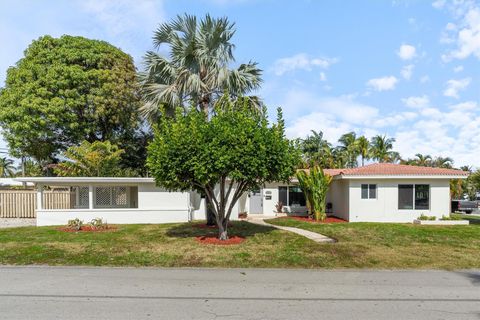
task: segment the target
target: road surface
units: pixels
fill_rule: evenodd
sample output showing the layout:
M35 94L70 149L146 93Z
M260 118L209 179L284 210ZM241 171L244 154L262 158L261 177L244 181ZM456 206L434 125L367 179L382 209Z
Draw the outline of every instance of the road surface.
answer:
M221 269L84 268L80 267L0 267L0 319L43 319L47 320L60 319L110 319L114 320L135 319L309 319L480 319L480 271L449 272L439 271L325 271L301 270Z

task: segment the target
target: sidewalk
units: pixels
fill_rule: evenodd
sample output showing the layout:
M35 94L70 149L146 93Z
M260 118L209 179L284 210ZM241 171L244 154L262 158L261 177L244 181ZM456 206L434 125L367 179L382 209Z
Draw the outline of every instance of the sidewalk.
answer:
M256 217L248 217L246 221L256 224L261 225L267 226L286 231L292 232L305 237L309 239L318 243L334 243L337 241L324 235L310 231L298 228L292 227L279 226L267 223L263 220L273 218L271 217L254 216Z

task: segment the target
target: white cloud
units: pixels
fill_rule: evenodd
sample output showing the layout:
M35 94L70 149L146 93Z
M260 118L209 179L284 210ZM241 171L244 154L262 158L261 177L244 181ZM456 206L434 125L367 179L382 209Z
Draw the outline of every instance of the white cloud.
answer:
M443 93L444 96L455 98L459 99L459 91L465 90L469 85L471 82L471 78L466 78L462 79L454 79L448 80L446 84L446 88Z
M427 75L425 75L420 78L420 83L424 84L425 83L429 82L430 81L430 77Z
M407 65L402 68L401 73L402 77L407 80L410 80L412 76L414 67L414 65L412 64L408 65Z
M302 70L311 71L315 67L326 69L339 60L336 58L321 57L313 58L308 55L304 53L300 53L293 56L279 59L275 61L273 68L273 72L278 76L282 75L287 72L296 70L300 69Z
M117 0L113 1L107 0L87 0L80 3L84 10L94 15L103 25L108 33L112 35L118 35L133 29L144 31L153 32L152 25L156 25L164 21L165 15L161 1L145 0L132 2L127 0Z
M464 70L464 67L461 65L455 67L454 66L453 71L456 73L460 72Z
M444 0L437 0L433 2L432 5L434 8L439 9L443 8L443 5L444 7L446 1Z
M447 6L456 21L456 23L449 22L441 33L441 42L447 44L455 44L455 48L442 55L442 58L446 63L454 59L464 59L470 56L475 56L480 60L480 8L477 2L471 1L454 1Z
M392 76L386 76L386 77L370 79L367 83L367 85L377 91L384 91L391 90L395 89L396 83L397 85L398 80L396 77Z
M416 48L412 45L406 44L402 44L397 52L397 55L403 60L409 60L413 59L416 55Z
M402 101L403 102L405 106L412 108L424 108L429 106L430 102L429 97L426 95L422 95L424 96L412 96L407 98L403 98Z
M325 73L324 72L320 72L320 81L324 82L322 81L327 81L327 78Z

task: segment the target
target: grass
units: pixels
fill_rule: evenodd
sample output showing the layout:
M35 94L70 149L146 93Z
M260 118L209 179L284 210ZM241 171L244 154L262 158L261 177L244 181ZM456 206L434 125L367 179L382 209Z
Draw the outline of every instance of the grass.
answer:
M225 246L205 245L197 242L195 237L210 234L215 235L217 231L193 227L195 223L156 225L119 225L117 232L79 233L68 233L59 231L57 227L29 227L6 229L0 229L0 264L15 264L19 265L34 264L64 265L115 266L203 267L339 268L436 268L443 269L480 268L480 225L446 227L393 224L360 223L315 225L290 219L273 219L272 223L299 227L318 232L339 239L337 244L319 244L292 233L245 222L234 222L229 234L247 237L241 245Z
M470 222L470 224L480 224L480 216L477 216L469 214L452 214L453 216L458 217L459 217L465 220L469 220Z
M291 219L279 218L267 221L277 225L296 227L320 233L339 240L336 244L330 246L331 253L330 262L336 267L381 268L396 268L445 269L480 268L480 225L458 226L425 226L409 224L377 223L315 224Z

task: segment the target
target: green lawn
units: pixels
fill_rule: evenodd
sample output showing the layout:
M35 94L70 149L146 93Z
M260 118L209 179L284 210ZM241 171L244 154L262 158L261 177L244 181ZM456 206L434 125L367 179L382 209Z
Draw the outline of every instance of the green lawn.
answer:
M182 224L154 225L120 225L117 232L91 233L67 233L59 231L57 227L30 227L6 229L0 229L0 264L28 264L114 266L210 267L268 267L279 268L284 267L301 268L437 268L448 269L480 267L480 225L445 227L421 226L394 224L356 223L344 224L314 225L290 219L273 219L273 223L295 226L319 232L338 239L338 244L318 244L300 236L287 232L243 222L234 222L229 234L247 237L241 245L225 246L205 245L197 243L195 236L209 234L215 234L217 230L209 230L193 227L192 223Z
M468 226L425 226L409 224L371 223L316 224L292 219L280 218L267 221L277 225L297 227L316 232L335 238L339 242L330 246L333 263L336 267L383 268L422 268L445 269L480 268L480 225L472 224Z

